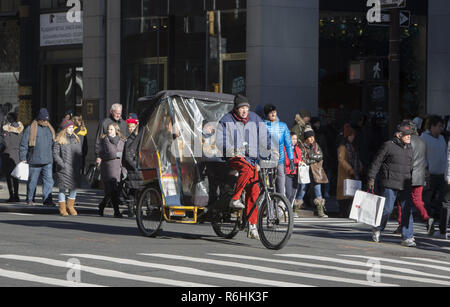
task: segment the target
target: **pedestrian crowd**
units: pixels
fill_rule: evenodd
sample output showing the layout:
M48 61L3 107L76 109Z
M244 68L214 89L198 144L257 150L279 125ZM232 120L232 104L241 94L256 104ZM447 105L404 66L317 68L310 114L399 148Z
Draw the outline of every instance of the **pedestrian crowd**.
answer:
M235 127L226 123L243 123L242 136L246 133L244 126L250 123L264 123L279 152L277 175L275 185L277 192L286 196L293 208L295 216L299 217L302 209L314 207L319 218L327 218L326 205L335 194L340 217L349 218L353 198L344 192L345 181L350 179L361 182L361 189L382 196L386 199L381 226L373 229L372 237L375 242L380 242L381 235L396 205L399 225L397 232L402 234L402 246L415 246L413 214L415 208L426 223L428 235L433 235L437 224L441 235L446 238L449 219L450 193L450 147L448 143L449 124L441 117L434 115L401 122L390 139L385 132L381 115L370 119L359 111L354 111L347 122L340 126L335 122L323 122L306 110L301 110L294 116L292 126L280 121L276 105L270 104L251 112L249 100L242 96L236 96L234 109L222 118L218 125L224 128ZM61 216L76 215L75 204L83 173L86 169L86 157L88 153L87 138L88 131L81 117L68 112L56 131L51 125L49 112L45 108L40 110L35 120L26 128L18 121L16 113L8 111L2 119L0 146L2 171L5 176L10 196L8 202L20 202L18 180L10 175L19 163L25 162L30 166L25 202L32 207L35 203L36 187L41 179L43 204L47 206L53 206L52 189L58 187L58 205ZM120 210L122 184L125 180L132 195L137 195L142 179L137 166L140 128L138 116L130 113L124 121L122 105L114 104L111 108L109 116L99 123L94 150L97 164L104 184L104 197L99 206L99 215L104 216L104 209L111 203L114 210L114 217L122 217ZM229 166L240 174L231 206L243 209L256 201L259 194L259 186L247 184L258 181L257 157L244 153L229 160ZM257 237L255 214L250 219L250 237ZM217 143L232 144L231 140L218 138ZM247 203L241 204L241 196L245 189ZM257 131L251 139L259 139L261 131ZM236 135L234 132L222 135Z

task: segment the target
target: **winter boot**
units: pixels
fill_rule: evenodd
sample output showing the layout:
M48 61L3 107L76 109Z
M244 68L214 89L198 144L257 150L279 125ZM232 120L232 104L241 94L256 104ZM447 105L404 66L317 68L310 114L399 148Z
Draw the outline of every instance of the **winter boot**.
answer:
M74 209L75 199L72 199L68 198L67 205L68 210L70 215L75 216L77 216L78 215L76 210Z
M316 205L318 213L318 217L321 218L328 218L328 217L325 213L325 199L321 198L318 198L314 199L314 204Z
M66 203L65 201L63 202L59 202L59 211L61 216L65 216L64 217L69 215L66 210Z

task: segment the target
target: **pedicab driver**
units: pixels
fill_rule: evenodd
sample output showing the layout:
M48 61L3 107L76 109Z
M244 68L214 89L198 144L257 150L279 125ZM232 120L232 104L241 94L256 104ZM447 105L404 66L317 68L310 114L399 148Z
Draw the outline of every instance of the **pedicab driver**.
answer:
M249 214L260 193L260 189L258 183L258 169L257 167L259 158L264 156L270 149L270 136L267 130L267 126L263 121L256 113L250 112L250 104L246 97L239 95L234 99L234 109L223 117L219 122L216 140L217 147L222 150L225 159L231 168L237 171L239 175L233 197L230 206L237 209L245 209L247 206L247 214ZM249 219L249 230L248 237L252 239L260 239L256 227L257 221L258 211L256 207ZM241 195L245 189L245 206L241 201Z

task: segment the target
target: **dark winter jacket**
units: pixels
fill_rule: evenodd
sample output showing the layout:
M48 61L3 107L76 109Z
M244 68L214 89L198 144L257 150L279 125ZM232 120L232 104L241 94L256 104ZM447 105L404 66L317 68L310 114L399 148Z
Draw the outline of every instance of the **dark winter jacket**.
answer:
M2 164L5 174L10 174L14 169L16 165L20 162L19 155L20 144L22 139L24 128L23 124L19 122L16 128L10 124L3 126L2 139L1 137L2 157Z
M55 183L56 187L63 189L69 189L71 190L79 188L81 183L82 159L82 145L73 134L70 136L66 134L68 144L62 144L55 142L53 149L53 158L56 164Z
M425 180L426 174L426 170L427 164L426 159L427 147L425 141L420 137L416 135L411 135L411 144L413 156L413 161L412 182L412 186L425 186L426 178Z
M28 164L33 165L43 165L52 164L53 162L52 148L53 148L53 136L52 132L49 127L44 127L38 124L37 127L36 144L34 148L29 146L30 133L31 125L26 129L23 135L20 146L20 161L27 161Z
M411 145L404 144L401 140L394 136L394 139L385 143L376 155L375 159L370 168L368 174L368 178L374 180L380 171L379 178L382 187L397 190L405 190L411 188L411 183L413 164L413 155Z
M100 140L100 147L99 156L102 160L101 165L101 176L103 181L105 182L113 180L120 182L121 178L122 168L122 158L125 142L125 141L117 136L113 139L107 136Z
M140 189L142 182L142 173L138 169L138 150L140 142L141 136L143 134L138 134L132 133L128 138L125 144L123 155L122 163L123 167L125 167L127 171L127 183L130 188L135 189Z

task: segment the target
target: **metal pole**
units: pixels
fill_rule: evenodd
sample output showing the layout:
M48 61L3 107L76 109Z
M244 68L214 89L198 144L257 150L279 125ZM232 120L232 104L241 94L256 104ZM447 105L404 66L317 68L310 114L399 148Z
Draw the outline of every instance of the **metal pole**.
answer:
M396 130L396 127L401 120L399 112L400 110L400 41L400 9L396 8L391 11L390 38L389 70L389 118L390 116L389 125L389 131L391 136Z

